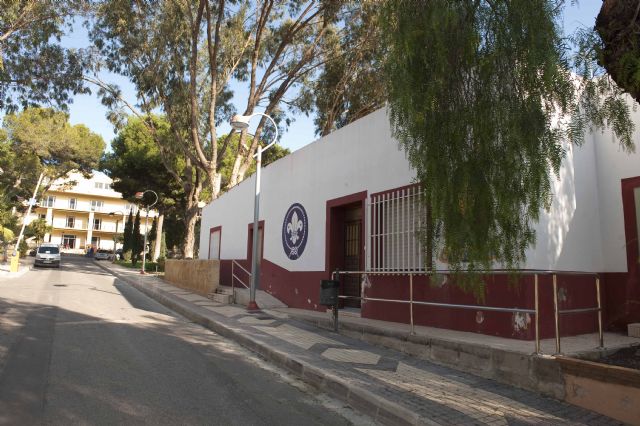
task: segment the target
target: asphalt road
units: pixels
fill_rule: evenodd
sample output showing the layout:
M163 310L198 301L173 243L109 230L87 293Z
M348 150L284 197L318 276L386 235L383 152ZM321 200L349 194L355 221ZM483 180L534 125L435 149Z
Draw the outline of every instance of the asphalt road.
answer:
M318 394L284 372L274 369L258 357L235 344L179 316L98 268L91 260L78 257L63 257L62 269L36 269L16 279L0 278L0 424L22 425L39 424L104 424L313 425L368 424L368 420L322 394Z

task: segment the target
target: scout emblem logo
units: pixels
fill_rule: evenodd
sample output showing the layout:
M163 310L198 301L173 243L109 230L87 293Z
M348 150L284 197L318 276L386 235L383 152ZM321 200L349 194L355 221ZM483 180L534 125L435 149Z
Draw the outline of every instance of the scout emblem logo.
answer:
M306 212L304 208L301 204L295 203L288 210L284 218L282 232L282 236L283 248L288 258L292 260L298 259L303 253L306 245L308 233L308 220Z

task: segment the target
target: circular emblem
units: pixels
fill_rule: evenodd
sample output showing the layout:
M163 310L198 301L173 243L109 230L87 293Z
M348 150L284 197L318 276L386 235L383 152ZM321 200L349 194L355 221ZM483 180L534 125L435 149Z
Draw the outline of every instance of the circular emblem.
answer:
M306 245L308 234L308 218L304 207L298 203L294 203L289 208L284 218L282 230L282 238L283 248L288 258L292 260L298 259L303 253Z

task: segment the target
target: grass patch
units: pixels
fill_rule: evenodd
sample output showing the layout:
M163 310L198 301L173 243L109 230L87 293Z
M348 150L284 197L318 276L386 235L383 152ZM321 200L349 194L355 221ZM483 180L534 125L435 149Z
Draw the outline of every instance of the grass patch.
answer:
M156 271L160 272L164 272L163 265L161 265L156 262L145 262L145 272L151 272L155 273ZM121 266L133 269L142 270L142 262L138 261L134 266L131 261L117 260L115 263Z

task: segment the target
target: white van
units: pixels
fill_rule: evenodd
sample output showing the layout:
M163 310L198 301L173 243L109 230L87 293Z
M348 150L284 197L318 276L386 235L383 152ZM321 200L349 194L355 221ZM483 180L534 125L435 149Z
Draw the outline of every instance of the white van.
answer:
M34 267L39 266L54 266L58 268L60 267L61 258L59 245L50 243L46 243L39 246L37 250L35 259L34 263Z

